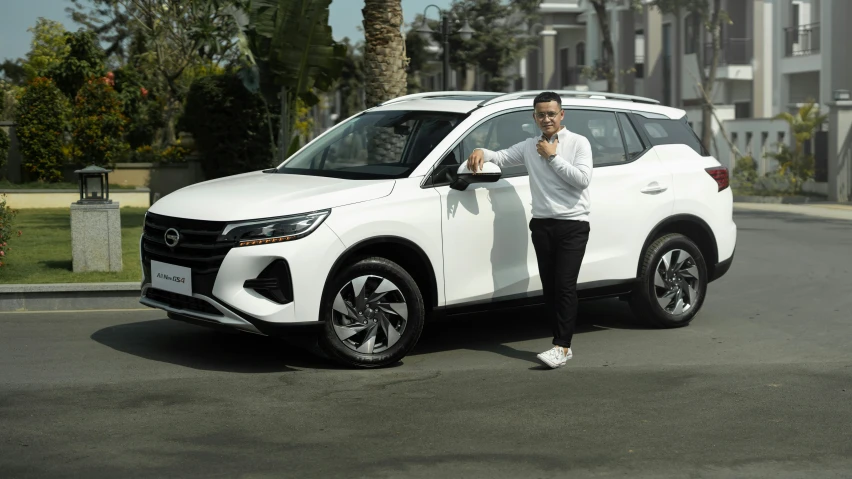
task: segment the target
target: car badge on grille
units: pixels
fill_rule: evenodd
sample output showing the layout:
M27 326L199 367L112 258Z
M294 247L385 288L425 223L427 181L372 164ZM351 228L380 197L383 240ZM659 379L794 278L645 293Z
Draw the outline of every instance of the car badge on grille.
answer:
M164 235L164 240L167 246L173 248L177 246L180 240L180 235L178 231L173 228L169 228Z

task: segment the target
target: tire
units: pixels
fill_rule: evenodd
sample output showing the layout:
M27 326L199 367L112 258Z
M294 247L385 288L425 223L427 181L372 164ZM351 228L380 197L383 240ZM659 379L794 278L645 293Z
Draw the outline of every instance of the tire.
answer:
M645 252L640 269L637 289L631 294L630 305L633 313L640 319L653 326L664 328L672 328L688 326L702 306L706 295L708 273L704 257L698 247L688 237L678 234L666 234L653 242Z
M383 367L400 361L416 344L422 332L425 320L425 307L419 287L410 275L396 263L380 257L370 257L355 262L347 267L328 284L324 293L321 310L321 319L325 322L319 340L320 346L330 358L348 366L364 368ZM359 303L359 286L362 296Z

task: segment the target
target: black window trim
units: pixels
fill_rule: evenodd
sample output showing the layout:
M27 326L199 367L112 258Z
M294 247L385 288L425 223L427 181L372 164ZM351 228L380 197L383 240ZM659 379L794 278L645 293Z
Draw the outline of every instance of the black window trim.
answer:
M450 182L442 181L435 184L434 177L441 162L454 150L459 147L465 138L476 129L486 122L503 115L519 112L529 111L532 119L532 113L535 109L531 107L518 107L496 112L482 119L463 132L460 138L456 141L445 151L440 156L427 172L421 185L421 189L432 188L450 185ZM509 175L501 175L501 179L529 176L525 169L524 173L513 174Z
M649 119L660 119L670 121L681 122L689 131L691 135L695 138L702 151L697 153L703 157L711 157L711 155L708 148L704 145L702 140L688 123L688 116L686 115L674 119L667 116L644 112L633 111L629 114L636 130L642 138L643 142L649 145L646 149L648 150L654 147L653 143L651 142L646 130L644 128L636 127L638 122L634 120L634 116L642 116Z
M643 157L652 147L648 139L642 136L631 116L633 112L631 110L616 108L607 108L584 106L567 106L563 105L563 111L568 109L575 110L588 110L602 112L613 113L618 125L623 145L625 161L596 164L592 168L602 168L627 165L636 161ZM625 113L634 129L639 136L644 150L640 151L635 158L629 159L628 149L627 149L625 136L618 118L618 113Z
M672 120L668 116L647 112L618 108L606 108L581 105L562 105L563 112L567 110L585 110L609 113L613 113L619 128L626 161L595 164L593 168L602 168L626 165L637 161L647 154L654 146L644 130L638 127L634 115L640 114L649 118ZM468 134L484 123L502 115L522 111L533 111L532 107L518 107L493 113L484 118L465 131L460 138L449 147L430 168L424 176L424 180L421 184L421 189L447 186L451 183L444 181L437 183L433 182L438 167L448 154L457 148ZM630 158L622 125L617 113L624 113L640 140L643 148L634 158ZM500 178L510 178L528 176L528 172L521 174L505 175Z

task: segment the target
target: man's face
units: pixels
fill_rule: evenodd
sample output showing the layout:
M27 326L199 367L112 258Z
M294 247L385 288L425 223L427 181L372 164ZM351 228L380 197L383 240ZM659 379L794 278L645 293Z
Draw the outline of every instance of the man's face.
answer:
M542 102L535 105L535 111L534 116L537 124L542 133L549 137L558 132L561 127L561 122L564 117L564 113L559 104L555 101L551 101L546 103Z

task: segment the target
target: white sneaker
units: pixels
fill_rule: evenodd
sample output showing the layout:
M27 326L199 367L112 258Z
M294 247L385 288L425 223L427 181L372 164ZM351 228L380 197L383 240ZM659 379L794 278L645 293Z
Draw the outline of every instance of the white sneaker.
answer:
M538 358L547 365L552 368L557 368L565 365L568 360L572 358L573 354L570 348L567 349L567 354L561 346L556 346L551 349L537 355Z

